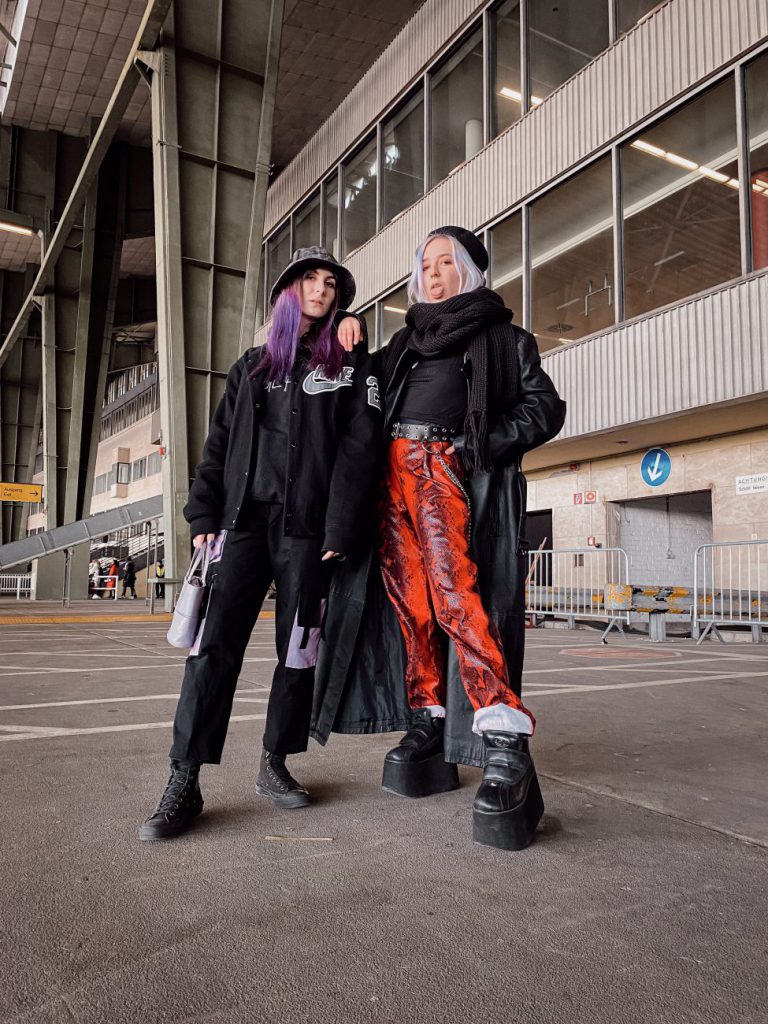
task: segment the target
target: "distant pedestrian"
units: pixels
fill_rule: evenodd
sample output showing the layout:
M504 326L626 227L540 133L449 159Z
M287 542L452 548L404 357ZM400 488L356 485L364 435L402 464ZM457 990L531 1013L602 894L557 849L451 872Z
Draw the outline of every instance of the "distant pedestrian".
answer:
M100 586L100 579L101 569L98 559L93 559L89 566L89 595L93 599L100 599L101 596L99 592Z
M112 591L116 591L117 583L119 577L120 571L118 562L113 558L108 571L105 589L108 593L105 596L112 597Z
M165 578L166 572L163 560L161 558L157 563L155 571L156 582L155 583L155 595L156 599L160 599L164 598L165 590L165 584L159 581Z
M130 590L132 595L131 599L136 599L137 595L135 590L136 576L136 572L135 563L129 558L125 564L122 577L123 585L121 598L126 599L126 590Z

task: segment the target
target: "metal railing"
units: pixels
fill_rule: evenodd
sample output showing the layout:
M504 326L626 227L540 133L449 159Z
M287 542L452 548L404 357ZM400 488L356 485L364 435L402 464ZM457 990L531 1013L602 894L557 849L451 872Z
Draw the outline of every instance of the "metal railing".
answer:
M534 622L539 618L566 618L569 628L574 628L577 619L608 620L608 626L603 635L603 640L613 627L623 634L623 625L629 625L631 608L613 599L614 589L628 585L628 556L622 548L540 549L529 553L529 562L526 580L526 614Z
M0 574L0 595L8 595L15 596L16 600L31 597L31 574L27 573L23 574Z
M768 540L703 544L697 548L694 557L694 601L692 617L692 634L699 644L712 632L721 642L725 642L719 631L720 626L747 626L751 628L753 641L761 642L763 629L768 627Z
M175 607L175 604L178 593L177 588L180 588L184 581L184 577L176 578L166 576L162 577L153 576L147 576L145 604L149 602L149 610L151 615L154 615L156 602L160 603L161 611L165 611L165 596L168 592L171 597L171 608ZM163 592L162 596L156 595L155 588L158 583L162 588Z

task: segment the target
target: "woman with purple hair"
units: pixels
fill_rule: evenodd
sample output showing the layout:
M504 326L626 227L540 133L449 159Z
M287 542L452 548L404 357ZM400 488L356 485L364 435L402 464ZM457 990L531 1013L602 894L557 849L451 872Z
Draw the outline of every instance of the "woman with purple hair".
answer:
M276 641L278 662L270 692L256 792L283 809L307 806L310 794L290 774L284 758L307 749L318 647L333 564L353 554L364 536L359 524L369 515L379 466L382 419L377 380L364 344L347 354L340 343L335 325L356 294L353 276L322 247L298 250L272 289L273 312L266 345L246 352L229 371L224 394L213 419L184 513L196 548L209 545L211 586L203 624L188 659L174 724L170 780L155 810L139 829L142 840L163 839L185 831L204 807L197 777L201 763L220 763L236 686L246 648L271 581L276 581Z
M385 410L385 435L389 441L379 521L378 568L343 582L348 606L362 609L359 622L329 617L325 635L339 657L324 660L313 732L322 742L330 732L408 731L384 759L383 787L402 796L421 797L458 788L457 762L484 766L484 779L474 799L474 840L505 849L521 849L531 841L544 807L528 744L535 720L520 698L524 640L524 590L527 561L524 544L525 480L520 466L523 454L555 436L562 427L566 409L541 365L534 337L517 326L500 296L483 285L489 257L479 237L462 227L446 226L433 231L417 250L405 326L378 355ZM381 581L390 601L381 598Z

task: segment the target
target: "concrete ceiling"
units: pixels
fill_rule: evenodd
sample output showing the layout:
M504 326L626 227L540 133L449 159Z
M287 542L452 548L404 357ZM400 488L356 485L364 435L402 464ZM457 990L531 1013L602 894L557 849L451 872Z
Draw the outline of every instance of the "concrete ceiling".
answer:
M17 0L0 0L0 22L15 38L17 45L0 36L0 52L5 65L0 103L2 122L40 130L53 129L80 136L88 135L92 119L101 117L131 46L145 8L146 0L28 0L25 13ZM377 58L424 0L390 0L385 4L372 4L367 0L286 0L274 126L273 162L278 170L291 160ZM120 137L139 146L150 144L150 113L148 89L138 87L121 126Z
M4 62L15 66L4 74L10 79L2 115L2 122L43 131L52 129L79 136L88 135L92 118L101 118L135 38L145 6L144 0L28 0L26 15L21 23L16 46L6 40ZM121 126L121 137L136 144L148 145L150 141L149 91L143 86L136 90ZM5 0L7 28L18 10L17 2Z
M695 440L705 440L745 431L763 428L768 421L768 400L761 395L738 401L680 413L674 416L625 426L596 435L583 435L561 441L555 440L527 454L524 460L524 470L529 471L559 470L570 464L585 462L594 459L614 456L623 459L629 454L657 446L665 446Z
M80 137L87 136L105 110L138 29L147 0L26 0L0 0L0 112L2 123L42 131L54 130ZM276 173L292 159L377 58L424 0L393 0L376 6L365 0L286 0L273 133L273 161ZM140 83L127 109L118 137L134 145L147 147L151 144L150 91ZM39 263L40 240L0 232L0 269L23 270L27 263ZM154 274L154 238L125 241L120 275L145 276Z
M421 5L424 0L389 0L373 4L368 0L286 0L285 7L273 136L272 161L278 171L290 161L345 97Z

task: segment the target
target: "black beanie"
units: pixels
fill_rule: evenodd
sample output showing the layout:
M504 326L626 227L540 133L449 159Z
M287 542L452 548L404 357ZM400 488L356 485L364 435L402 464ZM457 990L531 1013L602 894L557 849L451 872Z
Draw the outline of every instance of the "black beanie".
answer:
M488 253L482 241L472 232L464 228L456 226L445 226L430 232L428 237L445 236L453 237L462 244L477 267L483 273L487 270L489 263Z

